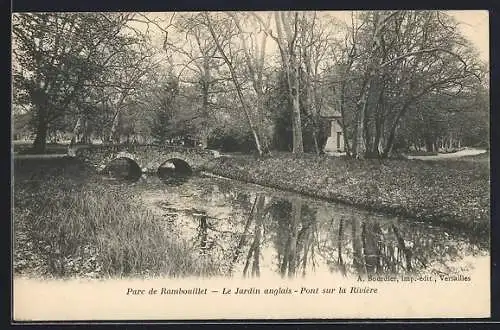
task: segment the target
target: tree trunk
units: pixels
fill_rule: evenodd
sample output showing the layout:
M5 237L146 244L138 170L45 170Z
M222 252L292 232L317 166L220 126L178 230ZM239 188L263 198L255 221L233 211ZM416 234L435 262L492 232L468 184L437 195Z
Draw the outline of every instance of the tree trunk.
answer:
M354 127L353 139L352 154L356 159L362 159L366 153L365 134L365 120L368 98L371 88L373 68L369 68L364 82L363 83L358 101L356 105L356 119Z
M373 83L369 82L366 99L364 101L366 102L364 108L365 108L362 114L363 118L363 131L364 153L364 158L371 158L374 147L374 141L373 134L374 127L372 117L376 116L375 111L378 111L377 104L373 104L369 103L369 96L377 92L376 87L380 82L376 77L371 78L376 79Z
M269 147L264 130L264 107L263 102L264 98L262 86L262 75L264 67L264 58L266 45L267 33L264 33L261 42L261 47L259 51L256 50L256 54L253 61L249 49L247 46L246 40L244 37L244 32L236 15L232 13L228 13L235 23L240 33L240 41L244 52L246 65L248 69L254 90L255 90L257 99L256 104L257 123L256 128L256 134L260 143L261 155L265 155L270 153ZM271 16L268 16L268 22L261 21L263 24L263 28L267 30L270 22Z
M301 121L300 107L298 87L298 77L293 79L297 79L297 83L293 89L292 94L292 121L293 143L293 153L300 154L304 152L303 145L303 141ZM293 75L296 76L296 74Z
M207 22L207 26L212 37L219 52L227 66L230 72L231 77L236 89L238 97L242 106L250 128L252 132L256 145L256 147L260 156L264 154L263 150L261 146L260 139L249 112L249 108L247 104L244 99L240 84L239 84L236 73L232 64L232 63L226 55L216 35L209 18L208 14L205 13L206 20Z
M81 117L78 117L77 121L73 129L71 141L71 145L73 145L79 143L90 144L91 142L90 131L88 122L84 116L79 116Z
M205 57L203 66L204 74L202 78L201 84L202 90L202 116L203 120L201 126L202 126L201 131L203 147L205 148L209 146L207 145L208 137L208 129L209 107L209 102L210 80L210 68L207 56Z
M112 143L119 144L120 142L120 131L119 127L120 121L120 112L118 109L117 111L113 120L113 121L110 134L109 139Z
M293 145L292 152L298 154L303 153L303 140L301 120L300 105L300 93L298 63L294 52L291 48L289 56L289 62L286 66L285 65L288 79L288 84L289 96L292 102L292 136L293 140L292 141Z
M365 151L364 156L366 158L370 158L371 154L371 149L373 148L372 143L370 121L370 117L368 116L369 112L365 109L364 114L363 118L364 118L363 128L363 132L364 150Z
M355 142L353 151L355 159L362 159L365 153L364 132L365 131L364 126L365 122L366 100L362 99L362 104L358 111L357 116L357 121L355 133Z
M257 204L255 226L254 234L253 251L254 249L253 256L252 273L252 277L260 277L260 249L262 232L263 218L264 216L263 211L265 200L265 195L259 195Z
M381 156L382 158L386 158L391 154L394 142L395 137L396 127L393 126L389 134L389 136L383 152Z
M362 243L360 231L360 221L358 217L354 216L350 219L352 220L351 225L352 232L351 233L352 239L353 261L353 266L360 275L365 273L362 260Z
M320 154L320 150L317 137L317 133L314 131L314 127L313 129L313 134L312 132L313 137L313 141L315 150L315 153L319 155Z
M297 26L298 14L295 12L294 33L292 33L290 26L287 25L286 14L283 12L280 13L276 12L275 14L278 37L274 39L277 41L287 78L289 95L292 105L292 127L293 147L292 152L298 154L302 154L304 150L303 147L303 141L300 108L300 103L299 99L300 95L299 74L299 64L296 56L295 43L297 35ZM282 29L286 30L285 31L287 42L283 42L283 33Z
M83 129L82 133L81 142L84 144L91 144L90 127L89 122L84 116L83 121Z
M341 91L339 105L341 116L341 127L343 131L342 138L343 136L344 144L344 149L347 155L351 155L351 149L349 144L349 140L347 136L347 128L345 124L345 106L345 82L341 82ZM346 73L345 75L347 76L348 71L346 69Z
M428 139L427 137L425 141L426 147L426 151L429 152L433 152L434 150L434 145L432 139L428 137Z
M317 138L319 129L318 128L318 118L316 102L315 87L313 82L315 78L313 75L313 71L311 63L311 58L309 54L309 51L306 46L302 51L303 55L303 62L305 63L306 75L305 89L306 93L306 108L310 118L312 122L312 135L315 153L320 155L320 150L318 144Z
M395 138L396 132L399 122L404 114L405 114L411 103L410 101L405 104L399 112L392 124L390 128L389 135L388 139L387 137L387 142L384 148L384 150L381 157L383 158L387 158L390 154L392 151Z
M270 152L268 143L263 129L264 127L264 107L263 102L264 96L262 92L258 93L257 94L257 111L258 119L257 132L260 144L262 154L260 155L268 155Z
M39 109L38 114L38 122L36 128L36 136L33 145L33 149L35 153L45 153L46 149L46 142L48 130L48 124L46 116L45 110L41 111Z
M292 209L290 231L290 238L289 243L290 241L288 252L288 263L289 261L288 270L288 277L293 277L296 271L297 253L297 247L298 225L301 220L301 212L302 204L301 200L293 200L292 203Z
M372 83L375 76L377 74L382 60L380 52L380 35L382 26L380 20L379 13L375 12L374 17L375 30L373 36L373 44L371 48L369 63L365 76L365 80L362 86L360 96L356 106L357 113L356 117L357 121L356 129L354 137L355 141L353 148L354 157L357 159L363 158L366 153L367 147L366 135L367 133L367 107L369 95L372 91Z
M373 143L372 152L375 155L380 156L381 138L384 127L383 113L384 111L384 89L382 88L379 95L379 98L377 106L377 110L375 116L375 135Z
M300 92L299 77L298 62L294 51L291 49L290 59L292 70L292 77L291 81L292 85L290 90L292 99L292 119L293 141L293 153L300 154L304 152L303 144L303 140L301 120L300 105Z

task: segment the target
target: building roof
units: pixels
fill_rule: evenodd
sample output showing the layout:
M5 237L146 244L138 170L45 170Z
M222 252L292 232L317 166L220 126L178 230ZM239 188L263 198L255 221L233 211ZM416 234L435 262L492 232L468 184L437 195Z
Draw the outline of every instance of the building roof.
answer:
M330 105L326 105L322 107L320 111L320 115L321 117L332 118L339 118L341 117L341 113L332 106Z

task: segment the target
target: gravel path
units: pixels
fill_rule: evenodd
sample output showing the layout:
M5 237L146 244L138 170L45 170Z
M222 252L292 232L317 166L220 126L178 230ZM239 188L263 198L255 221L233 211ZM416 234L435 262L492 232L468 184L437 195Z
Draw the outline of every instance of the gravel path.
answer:
M468 148L454 153L444 153L436 155L428 156L407 156L408 159L430 160L434 160L447 159L458 158L460 157L478 155L486 152L486 150L484 149L480 149Z

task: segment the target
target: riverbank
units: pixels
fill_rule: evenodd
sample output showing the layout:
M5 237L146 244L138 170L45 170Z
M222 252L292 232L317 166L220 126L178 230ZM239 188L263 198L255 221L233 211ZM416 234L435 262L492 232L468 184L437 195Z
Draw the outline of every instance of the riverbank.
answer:
M22 276L34 274L51 277L69 277L176 276L218 275L219 267L218 261L202 256L185 241L176 239L164 226L165 221L148 211L130 183L108 183L91 168L72 157L35 159L28 157L22 157L14 160L14 273ZM221 176L332 201L338 201L359 207L435 223L481 240L487 244L489 229L489 163L483 154L460 160L431 161L387 160L382 163L376 160L357 161L348 159L309 155L299 157L289 154L276 154L271 158L261 159L240 155L215 159L205 167L205 171Z
M246 182L299 193L313 197L347 204L371 210L400 215L469 232L469 233L489 238L490 216L490 187L489 162L483 161L484 155L477 161L446 160L434 161L410 160L353 160L342 157L332 157L312 155L296 156L284 153L261 159L249 156L223 157L214 160L207 164L204 170L217 175Z
M14 154L19 155L41 155L36 153L33 149L33 143L28 141L13 141L12 146L12 150ZM68 143L47 143L45 154L57 154L62 155L67 154L68 150Z
M218 269L215 263L201 256L185 241L172 237L155 215L144 208L141 202L127 183L117 184L107 183L95 175L93 170L74 158L63 158L20 159L14 161L14 257L13 264L14 274L28 277L63 278L77 277L82 278L105 278L166 276L170 277L203 276L218 275Z

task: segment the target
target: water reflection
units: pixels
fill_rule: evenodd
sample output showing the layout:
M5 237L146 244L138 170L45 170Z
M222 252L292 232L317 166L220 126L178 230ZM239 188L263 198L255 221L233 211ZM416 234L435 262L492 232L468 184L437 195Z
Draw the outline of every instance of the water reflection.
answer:
M348 277L354 276L437 273L455 273L454 263L466 257L488 255L488 246L479 244L465 236L437 227L385 215L367 212L350 207L316 200L261 187L220 179L193 177L182 186L155 186L151 181L138 186L145 201L155 208L179 213L174 226L180 234L193 242L193 248L220 261L222 272L232 276L255 277L277 274L284 278L308 275L323 272L333 273Z

